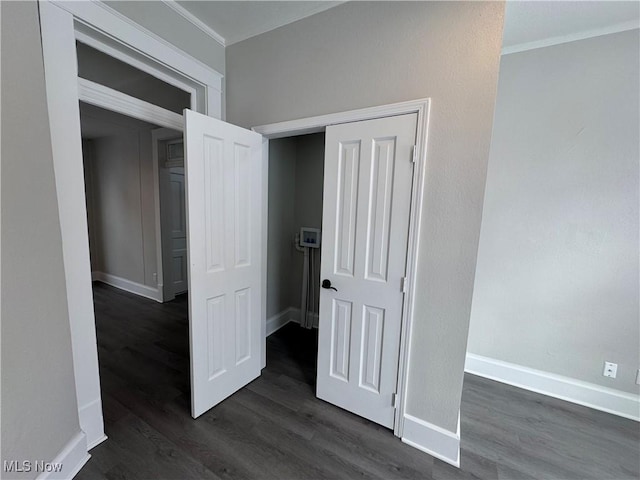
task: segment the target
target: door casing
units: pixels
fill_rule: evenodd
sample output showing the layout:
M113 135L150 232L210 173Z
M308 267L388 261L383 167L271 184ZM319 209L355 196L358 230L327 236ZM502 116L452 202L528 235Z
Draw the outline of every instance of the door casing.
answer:
M152 35L101 2L55 2L40 0L39 6L48 111L62 242L74 372L80 427L85 437L87 451L105 440L100 389L88 239L81 142L79 106L80 95L77 76L76 39L190 93L193 109L217 118L222 118L222 75Z
M402 315L395 416L394 427L394 435L402 438L406 405L406 396L408 369L408 360L410 355L412 326L416 293L415 288L416 282L420 224L422 213L426 167L430 103L430 97L415 100L312 117L254 127L253 130L263 135L263 162L266 158L268 171L268 140L325 131L326 126L414 113L418 115L414 159L415 164L412 185L407 254L407 275L408 283ZM262 318L263 337L262 348L263 367L266 366L266 318ZM266 249L267 239L262 239ZM266 285L266 267L264 271ZM266 200L263 205L267 208Z

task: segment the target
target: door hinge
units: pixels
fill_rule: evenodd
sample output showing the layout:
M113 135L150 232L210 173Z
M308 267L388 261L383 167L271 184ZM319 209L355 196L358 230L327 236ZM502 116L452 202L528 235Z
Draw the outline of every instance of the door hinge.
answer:
M396 393L392 393L391 396L391 405L393 408L397 408L397 395Z
M402 277L401 280L401 291L402 293L406 293L407 291L407 286L408 280L407 282L407 277Z
M412 163L416 163L418 158L418 151L419 153L418 146L416 145L414 145L412 151L412 160L411 158Z

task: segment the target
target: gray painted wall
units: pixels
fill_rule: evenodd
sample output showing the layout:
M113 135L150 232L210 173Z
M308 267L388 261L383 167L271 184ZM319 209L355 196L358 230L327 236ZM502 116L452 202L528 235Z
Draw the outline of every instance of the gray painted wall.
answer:
M153 168L151 146L151 126L113 113L91 108L93 118L86 114L88 109L84 105L82 119L84 126L89 120L93 130L104 129L107 135L83 141L84 155L86 188L92 270L114 275L134 282L156 288L154 276L157 270Z
M640 365L639 286L639 101L640 42L638 29L510 55L502 57L492 145L488 173L468 350L477 354L637 394L634 375ZM619 364L617 380L601 376L605 359Z
M43 62L36 2L1 2L2 137L1 222L2 247L1 270L2 279L1 326L2 383L1 460L51 461L80 430L76 400L61 240L45 92ZM2 478L36 478L37 472L4 474Z
M456 431L461 394L476 258L500 53L504 4L497 2L350 2L227 48L227 118L231 122L245 127L431 96L432 106L425 194L421 223L417 294L409 375L407 413L451 431Z
M295 251L293 247L294 215L295 174L296 160L296 145L295 138L285 138L269 141L268 214L267 305L267 319L294 305L294 296L290 288L292 271L292 265Z
M105 1L107 5L192 56L223 75L225 74L225 51L224 47L211 39L211 38L163 3L159 1Z

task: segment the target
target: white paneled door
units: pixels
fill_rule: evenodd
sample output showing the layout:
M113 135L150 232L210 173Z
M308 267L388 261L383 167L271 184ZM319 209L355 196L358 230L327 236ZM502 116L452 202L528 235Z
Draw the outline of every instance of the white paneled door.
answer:
M171 167L169 170L169 212L171 252L170 279L172 293L174 296L188 291L187 264L187 237L186 226L185 189L184 168L180 167Z
M187 209L189 305L192 417L197 417L257 377L261 368L261 337L262 192L263 186L262 137L258 134L185 109L185 166L187 197Z
M389 428L394 426L394 397L396 390L403 304L413 168L413 148L416 138L417 114L404 115L326 127L323 215L323 232L320 306L317 393L318 397Z

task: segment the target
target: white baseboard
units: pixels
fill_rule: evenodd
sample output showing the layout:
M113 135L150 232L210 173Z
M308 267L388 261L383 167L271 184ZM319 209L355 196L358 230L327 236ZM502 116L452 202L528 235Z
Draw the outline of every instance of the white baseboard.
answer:
M287 308L279 313L267 319L266 324L266 335L267 337L274 333L287 324L292 320L292 316L291 312L292 308Z
M86 463L90 457L87 451L86 435L81 431L71 439L54 459L49 462L49 467L54 467L57 465L61 467L59 471L45 471L40 473L37 477L38 480L55 480L72 479Z
M558 375L478 355L467 352L465 367L465 372L528 390L630 419L640 422L640 396Z
M291 321L292 321L296 323L300 323L301 313L301 309L299 308L292 307L289 309L291 312ZM312 314L313 322L313 328L318 328L319 322L319 315L318 313L314 313Z
M401 440L405 443L443 461L456 467L460 468L460 423L458 419L458 432L454 433L405 413Z
M150 287L124 278L102 272L94 271L92 274L92 281L99 281L106 284L137 295L162 303L162 291L157 288Z
M300 308L290 307L267 319L266 324L266 336L269 336L290 322L300 323ZM319 315L314 313L313 316L313 327L318 328Z
M107 439L107 438L104 432L104 425L102 413L102 404L99 398L80 408L79 409L79 413L80 425L86 436L87 445L87 449L90 450Z

